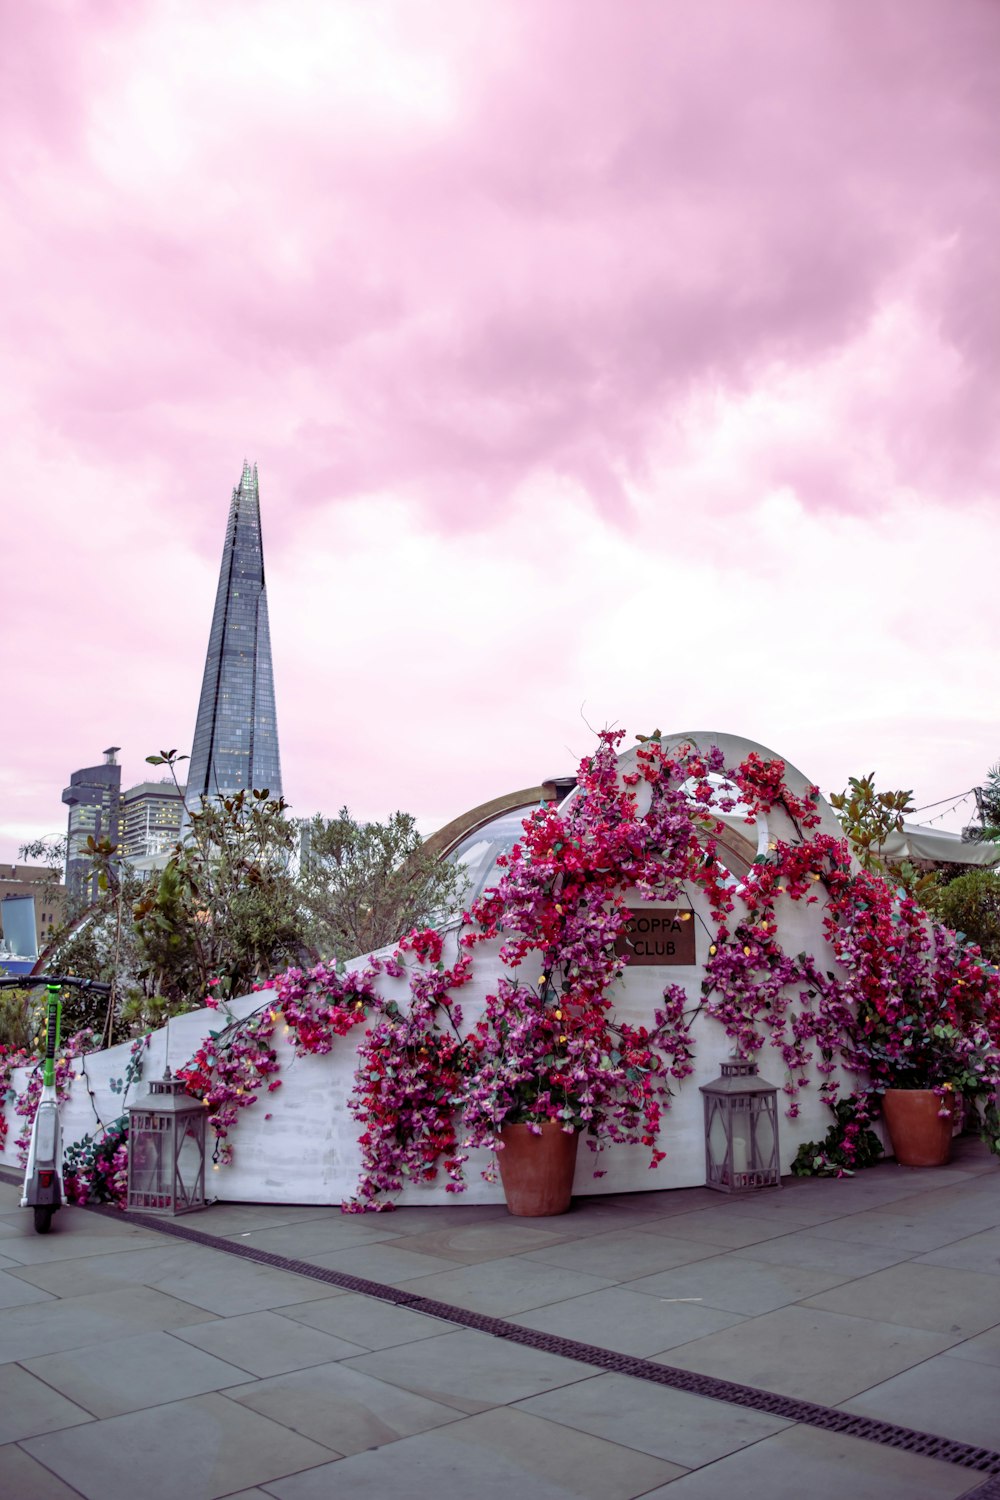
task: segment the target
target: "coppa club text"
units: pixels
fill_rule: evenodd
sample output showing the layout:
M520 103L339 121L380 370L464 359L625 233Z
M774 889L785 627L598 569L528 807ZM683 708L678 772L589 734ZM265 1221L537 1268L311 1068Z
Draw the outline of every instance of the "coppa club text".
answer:
M696 965L695 923L690 909L670 909L626 908L628 922L616 941L616 952L629 960L630 964L645 965Z

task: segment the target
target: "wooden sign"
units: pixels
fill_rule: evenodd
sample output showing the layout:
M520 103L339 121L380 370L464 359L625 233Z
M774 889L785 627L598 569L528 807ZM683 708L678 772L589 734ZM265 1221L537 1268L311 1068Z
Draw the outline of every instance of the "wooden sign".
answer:
M628 922L616 941L616 952L627 958L630 964L654 966L681 965L694 966L696 962L695 921L691 909L640 907L627 909Z

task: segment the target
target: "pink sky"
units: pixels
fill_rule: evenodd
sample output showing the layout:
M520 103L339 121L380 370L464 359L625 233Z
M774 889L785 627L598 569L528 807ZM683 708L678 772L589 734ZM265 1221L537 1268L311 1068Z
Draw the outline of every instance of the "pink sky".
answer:
M414 811L427 829L486 798L572 767L606 722L635 731L716 728L762 740L830 789L867 770L927 803L971 787L1000 756L995 519L1000 471L1000 144L996 87L1000 8L993 0L683 0L267 0L0 1L0 418L3 466L0 859L15 859L19 841L66 827L60 793L71 771L121 744L124 785L142 779L146 753L190 745L228 504L245 455L259 464L285 795L296 813Z

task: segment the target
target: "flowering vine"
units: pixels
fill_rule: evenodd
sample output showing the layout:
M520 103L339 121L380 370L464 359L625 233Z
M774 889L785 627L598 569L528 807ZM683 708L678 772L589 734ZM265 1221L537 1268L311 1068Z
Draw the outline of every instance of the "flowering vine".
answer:
M692 1022L699 1012L715 1020L744 1056L770 1045L785 1064L786 1113L798 1114L800 1092L818 1077L820 1096L838 1112L837 1152L822 1159L837 1171L871 1143L866 1127L883 1089L899 1082L977 1093L994 1113L1000 1069L1000 975L881 875L855 868L845 840L821 830L818 789L790 790L783 761L751 754L731 768L719 749L668 748L658 734L642 741L626 774L617 759L622 733L606 732L580 769L576 792L560 807L541 807L525 819L523 836L502 861L499 881L464 913L456 961L446 965L441 932L412 932L391 955L350 970L333 964L289 970L274 980L274 997L243 1021L233 1018L205 1040L181 1075L207 1106L219 1167L233 1159L230 1136L242 1110L281 1087L277 1028L297 1056L325 1054L351 1037L358 1062L348 1108L359 1124L362 1172L348 1212L386 1208L404 1184L447 1178L447 1191L461 1192L470 1149L502 1149L503 1126L518 1122L540 1132L547 1121L581 1133L596 1152L609 1142L642 1146L653 1168L664 1158L662 1122L675 1090L693 1070ZM699 921L687 896L703 891L713 924L699 997L669 983L646 1025L633 1025L616 1014L613 995L628 963L626 899L677 904L679 920ZM774 829L739 888L726 867L722 814L752 821L773 816ZM829 956L784 950L784 903L821 904ZM498 941L503 970L470 1025L456 997L470 980L481 944ZM407 1000L385 998L382 980L406 978ZM111 1140L101 1159L113 1179L119 1148ZM840 1099L841 1070L853 1075L853 1097Z

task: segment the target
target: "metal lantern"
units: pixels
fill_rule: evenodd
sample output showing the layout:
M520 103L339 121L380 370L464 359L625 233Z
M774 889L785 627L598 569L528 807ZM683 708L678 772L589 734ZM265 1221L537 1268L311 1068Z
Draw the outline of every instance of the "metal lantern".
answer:
M781 1185L777 1117L777 1088L759 1077L754 1062L735 1054L722 1064L722 1074L717 1080L701 1087L705 1105L706 1186L728 1193Z
M189 1096L182 1080L172 1078L168 1064L162 1080L150 1080L149 1093L128 1106L129 1120L128 1209L167 1215L176 1215L205 1207L205 1137L206 1115L203 1103Z

